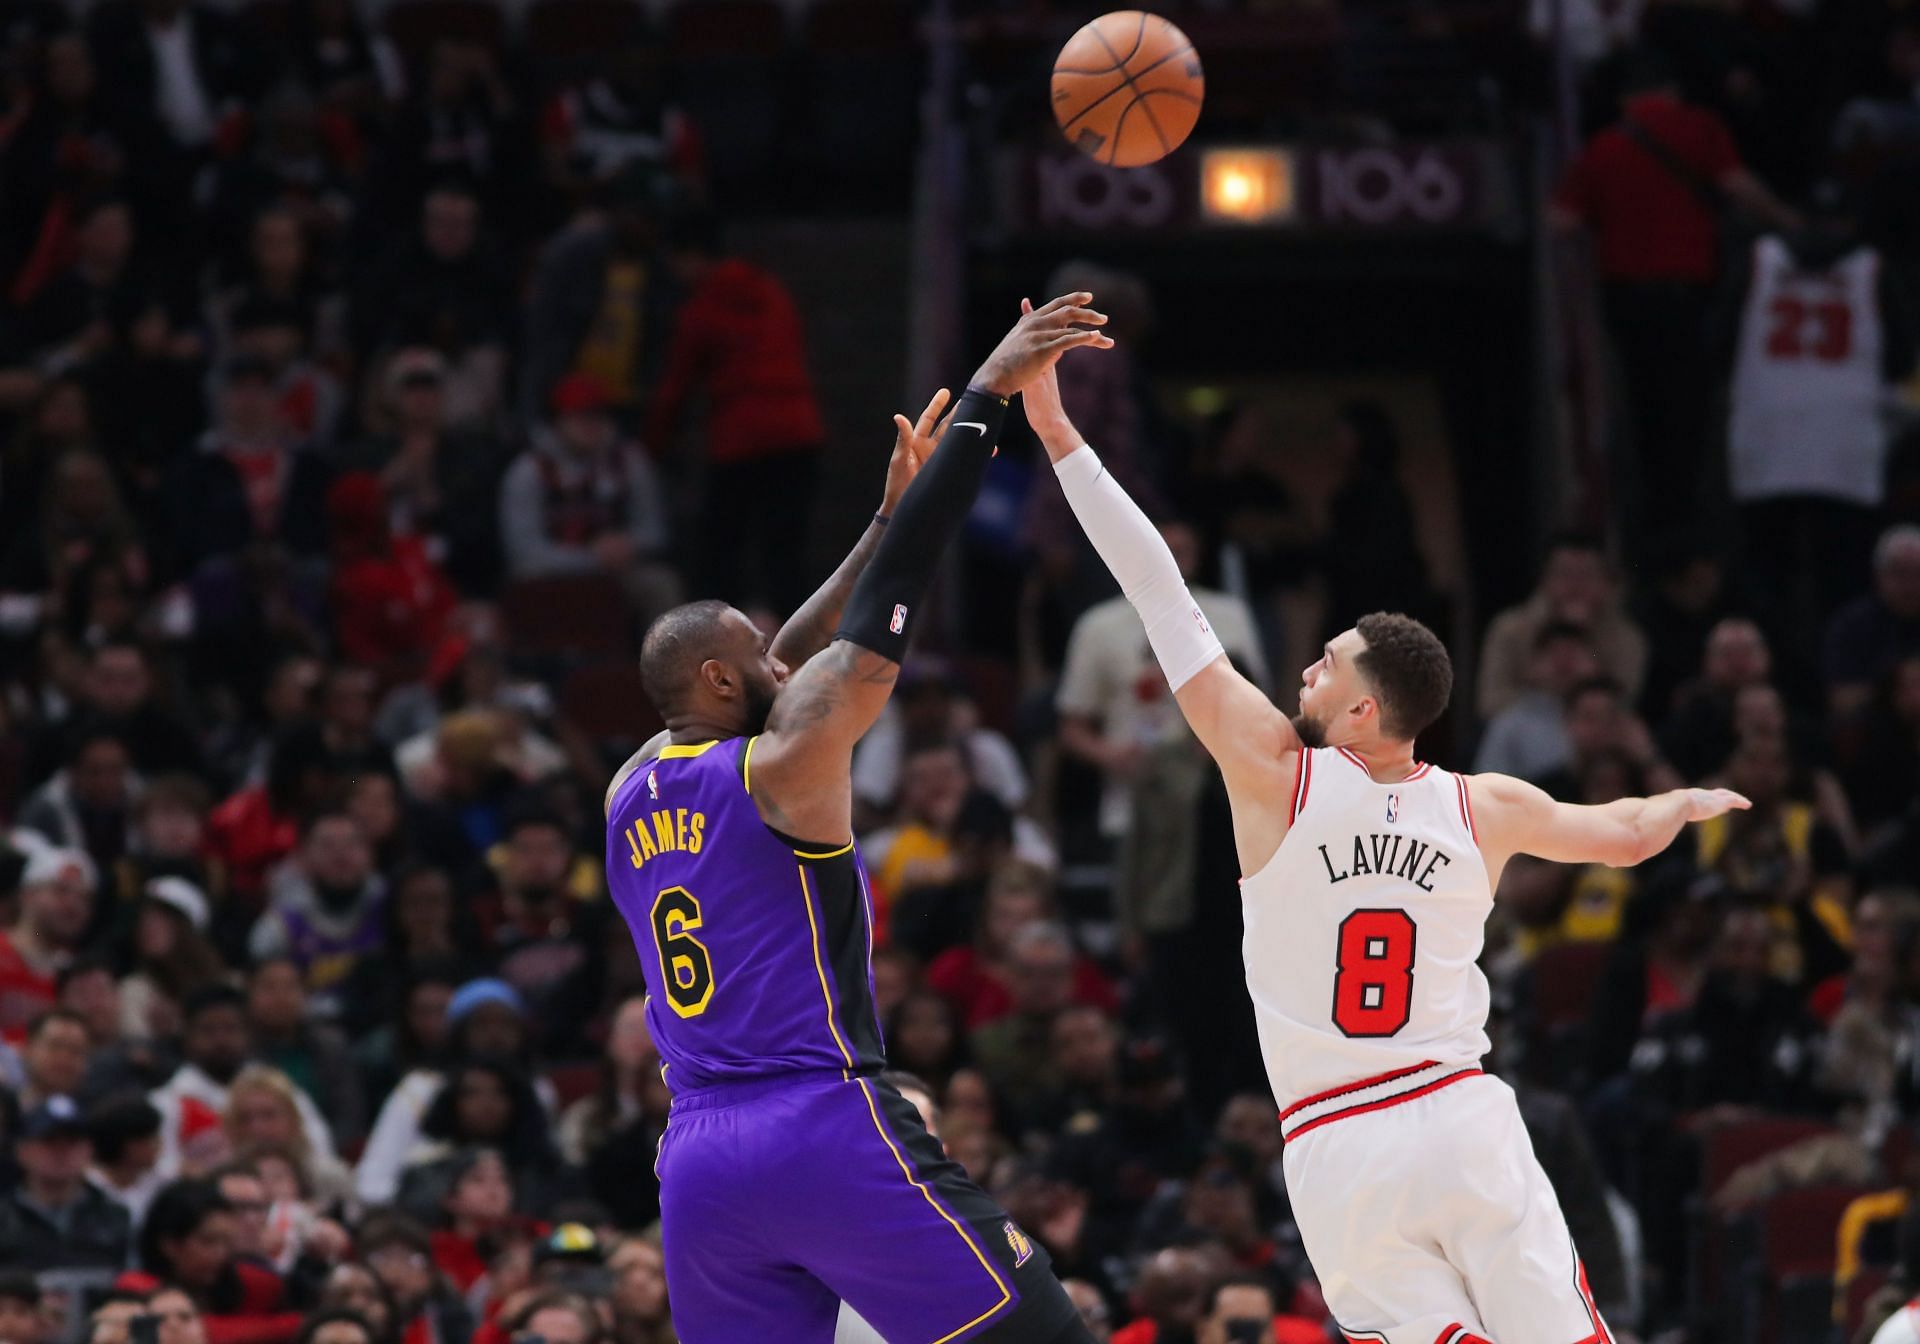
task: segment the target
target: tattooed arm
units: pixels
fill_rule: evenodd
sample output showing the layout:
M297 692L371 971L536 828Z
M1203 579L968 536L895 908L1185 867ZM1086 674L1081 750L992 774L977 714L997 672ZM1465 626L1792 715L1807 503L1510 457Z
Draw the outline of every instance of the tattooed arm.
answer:
M792 837L836 846L846 841L852 826L851 756L856 743L882 711L900 670L898 662L844 639L837 639L790 678L773 707L765 733L751 744L745 781L766 823Z
M944 387L936 392L916 423L909 423L903 415L894 415L896 434L879 514L830 578L789 618L773 639L771 654L791 668L799 668L827 646L839 624L841 613L856 583L877 550L886 525L881 519L890 519L904 493L935 448L938 436L946 428L940 417L951 396Z

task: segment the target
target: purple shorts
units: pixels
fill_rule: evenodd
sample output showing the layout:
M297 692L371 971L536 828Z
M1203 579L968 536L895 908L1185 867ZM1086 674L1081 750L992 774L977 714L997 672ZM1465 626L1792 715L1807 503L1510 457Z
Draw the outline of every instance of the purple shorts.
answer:
M666 1270L674 1324L684 1344L737 1344L748 1341L830 1344L842 1299L893 1344L940 1344L976 1338L1050 1340L1073 1318L1073 1309L1052 1275L1047 1255L951 1160L925 1129L912 1105L878 1080L818 1075L740 1084L675 1097L658 1164Z

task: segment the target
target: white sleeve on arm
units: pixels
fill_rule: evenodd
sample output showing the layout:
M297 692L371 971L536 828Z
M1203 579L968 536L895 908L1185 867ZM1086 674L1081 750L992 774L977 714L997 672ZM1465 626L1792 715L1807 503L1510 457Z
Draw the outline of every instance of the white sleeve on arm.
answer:
M1172 690L1177 691L1225 651L1190 593L1163 538L1148 517L1107 472L1092 449L1084 445L1054 465L1065 496L1087 536L1141 618L1152 647Z

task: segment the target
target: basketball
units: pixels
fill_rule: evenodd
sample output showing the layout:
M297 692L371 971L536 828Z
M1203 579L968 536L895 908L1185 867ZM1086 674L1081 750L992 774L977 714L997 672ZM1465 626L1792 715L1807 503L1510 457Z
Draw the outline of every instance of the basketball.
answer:
M1204 79L1200 58L1183 32L1164 18L1141 10L1106 13L1078 30L1060 52L1052 72L1051 97L1055 118L1072 146L1105 165L1136 168L1157 161L1180 147L1196 125L1203 103Z

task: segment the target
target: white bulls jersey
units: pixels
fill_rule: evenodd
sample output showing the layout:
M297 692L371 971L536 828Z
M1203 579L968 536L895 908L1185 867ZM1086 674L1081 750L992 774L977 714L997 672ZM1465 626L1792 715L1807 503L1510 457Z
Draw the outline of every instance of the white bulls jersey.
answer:
M1375 783L1358 758L1338 747L1301 752L1290 831L1267 867L1243 882L1244 949L1253 1006L1269 1076L1284 1107L1358 1079L1418 1067L1475 1068L1488 1047L1489 987L1477 963L1493 898L1471 821L1470 800L1457 775L1424 764L1397 784Z
M1358 758L1336 747L1303 752L1291 802L1292 828L1269 864L1242 884L1247 978L1270 1080L1282 1108L1286 1183L1303 1242L1343 1338L1375 1344L1611 1344L1550 1183L1539 1166L1511 1088L1481 1070L1490 991L1477 963L1493 898L1476 835L1470 790L1458 775L1423 765L1399 783L1376 783Z
M1886 434L1881 416L1884 332L1878 297L1880 258L1872 248L1857 248L1823 271L1804 272L1780 238L1767 236L1753 244L1751 283L1743 312L1732 382L1729 433L1730 477L1734 498L1747 501L1793 494L1814 494L1874 506L1881 501Z

